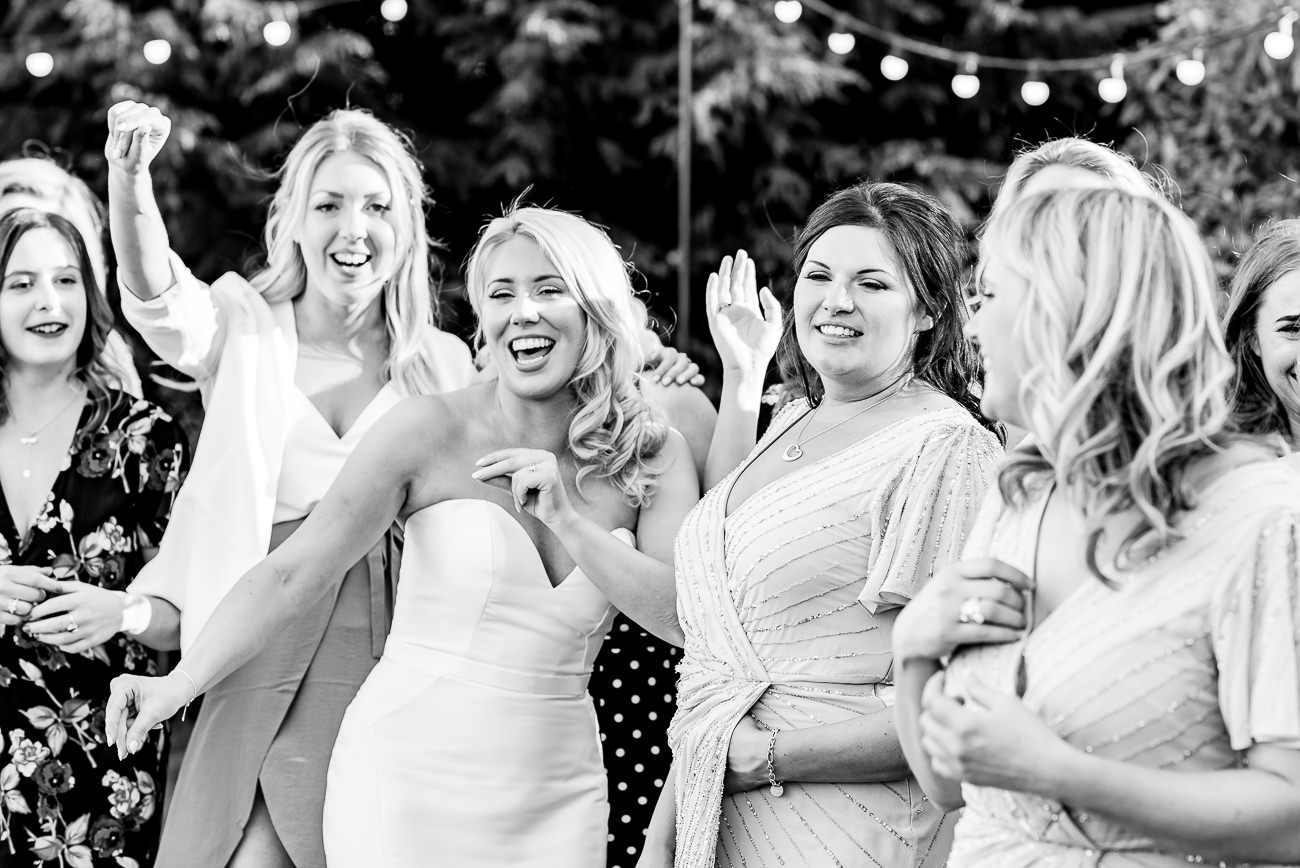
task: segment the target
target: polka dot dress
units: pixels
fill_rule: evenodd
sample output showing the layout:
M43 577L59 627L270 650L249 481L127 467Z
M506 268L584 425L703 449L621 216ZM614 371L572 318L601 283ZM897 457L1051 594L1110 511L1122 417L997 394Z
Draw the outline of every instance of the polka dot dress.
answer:
M680 650L653 636L620 614L601 650L589 687L596 705L609 788L610 813L608 868L631 868L637 863L658 796L671 762L666 733L674 710L676 676L675 667L680 657Z

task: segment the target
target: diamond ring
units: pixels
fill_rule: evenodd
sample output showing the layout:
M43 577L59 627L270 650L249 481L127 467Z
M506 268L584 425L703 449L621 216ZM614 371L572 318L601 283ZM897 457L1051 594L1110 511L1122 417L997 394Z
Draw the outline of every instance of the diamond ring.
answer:
M79 631L79 626L71 616L69 616L69 623L65 629L68 633L75 633Z
M7 613L10 615L16 615L20 601L16 598L12 598L6 608Z
M965 599L959 609L958 622L979 625L984 624L986 619L983 611L981 598L975 596Z

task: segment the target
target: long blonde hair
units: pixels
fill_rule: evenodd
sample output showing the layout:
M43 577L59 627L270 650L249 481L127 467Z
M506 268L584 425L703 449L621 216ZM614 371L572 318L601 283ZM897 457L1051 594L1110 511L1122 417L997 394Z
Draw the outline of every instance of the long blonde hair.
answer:
M1033 177L1045 169L1057 167L1090 173L1100 179L1098 185L1121 190L1138 195L1161 196L1165 183L1163 177L1143 172L1130 157L1101 144L1077 137L1064 137L1043 142L1033 148L1018 153L1008 168L992 206L990 219L1017 201Z
M485 226L469 259L466 284L470 301L480 320L475 342L481 347L484 342L481 323L481 311L487 283L486 266L491 253L509 238L523 236L535 242L563 279L585 315L585 343L571 383L578 405L568 432L569 449L580 464L578 483L591 473L610 479L634 506L646 505L652 496L659 469L649 460L660 454L668 435L667 425L638 389L636 375L641 365L640 333L643 326L634 307L628 264L605 232L576 215L553 209L515 206Z
M371 160L385 178L392 192L391 207L396 231L394 272L383 291L383 304L390 351L384 373L405 396L428 394L437 391L426 331L436 324L437 308L429 267L430 243L424 217L429 198L410 140L363 109L335 110L308 128L295 144L276 175L281 179L271 204L264 233L266 265L249 280L270 303L295 299L306 290L307 274L301 251L292 236L305 217L312 179L323 162L335 153L352 152Z
M1035 446L1011 453L998 482L1006 500L1023 500L1028 488L1053 480L1083 511L1089 526L1088 565L1101 576L1095 557L1101 526L1108 517L1132 509L1138 514L1138 526L1120 543L1114 566L1131 562L1138 548L1158 550L1178 539L1172 518L1196 504L1187 473L1198 460L1234 441L1227 388L1234 371L1218 327L1215 306L1216 281L1212 263L1192 222L1174 206L1147 194L1114 189L1075 189L1032 194L992 218L981 242L981 262L996 258L1027 283L1027 295L1014 320L1013 337L1032 364L1019 385L1019 397Z

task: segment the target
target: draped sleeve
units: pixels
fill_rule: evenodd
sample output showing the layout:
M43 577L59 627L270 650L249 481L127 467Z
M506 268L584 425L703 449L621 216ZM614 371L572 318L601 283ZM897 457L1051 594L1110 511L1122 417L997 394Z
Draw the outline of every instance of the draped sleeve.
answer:
M204 381L215 375L223 346L227 317L218 299L223 295L255 293L254 289L236 275L228 274L217 281L224 291L217 292L195 277L175 253L169 254L174 284L150 300L141 299L124 286L122 309L126 318L159 357L173 367L198 381Z
M873 615L890 608L902 606L909 602L937 569L960 558L968 534L990 487L994 485L996 467L1003 451L995 436L971 419L937 425L902 466L893 481L880 489L874 505L872 543L867 562L867 579L858 599Z
M1300 749L1300 545L1300 509L1294 508L1269 520L1258 534L1251 551L1242 553L1241 566L1224 584L1212 601L1210 614L1213 646L1219 670L1219 704L1234 750L1245 750L1255 743Z

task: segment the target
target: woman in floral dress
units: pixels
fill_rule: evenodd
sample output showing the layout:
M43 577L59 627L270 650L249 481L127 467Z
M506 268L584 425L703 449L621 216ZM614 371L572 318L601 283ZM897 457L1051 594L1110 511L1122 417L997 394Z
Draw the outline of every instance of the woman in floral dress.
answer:
M151 865L158 841L167 746L165 729L153 732L147 749L121 760L104 737L103 722L110 678L122 672L155 673L158 666L148 650L120 628L130 624L132 600L123 592L160 536L188 456L181 430L162 409L112 389L102 352L113 318L96 284L83 239L68 220L23 208L0 218L0 497L6 507L0 511L0 866L47 864L79 868Z

